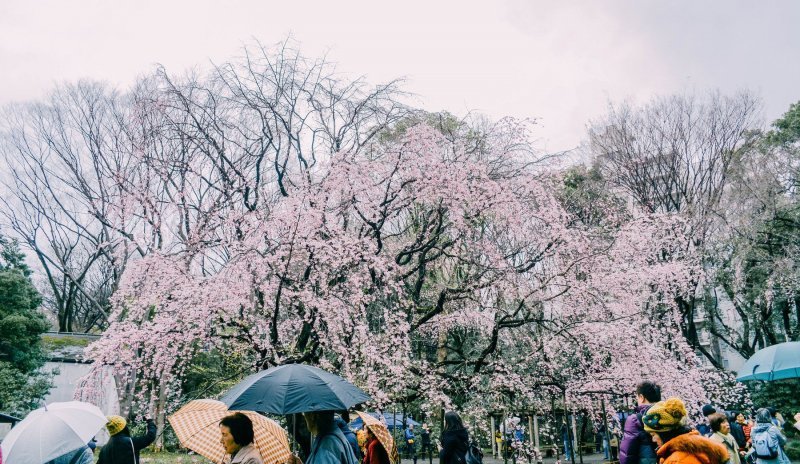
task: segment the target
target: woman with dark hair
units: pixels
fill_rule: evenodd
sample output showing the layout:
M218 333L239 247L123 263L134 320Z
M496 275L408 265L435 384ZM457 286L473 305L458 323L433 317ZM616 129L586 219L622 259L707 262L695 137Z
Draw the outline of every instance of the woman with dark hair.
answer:
M755 455L757 464L790 464L791 462L785 453L783 447L786 442L786 438L777 427L773 423L773 418L770 410L766 408L762 408L757 411L756 416L756 423L751 432L751 439L752 451Z
M444 427L441 436L440 464L465 464L466 460L466 454L469 448L469 435L459 415L453 411L448 411L444 417Z
M740 459L741 455L739 445L732 434L729 420L724 413L714 413L707 417L712 433L710 439L726 447L730 457L728 464L740 464Z
M220 421L221 443L230 457L225 459L223 463L230 464L263 464L259 450L253 445L254 435L252 421L244 414L238 412L225 417Z
M389 456L385 448L373 431L370 425L365 426L366 434L366 451L363 460L363 464L391 464Z
M683 402L677 398L671 398L665 401L657 403L650 407L642 419L644 430L651 434L653 442L657 445L656 453L661 464L725 464L729 458L729 454L723 446L701 435L696 431L686 426L687 411Z

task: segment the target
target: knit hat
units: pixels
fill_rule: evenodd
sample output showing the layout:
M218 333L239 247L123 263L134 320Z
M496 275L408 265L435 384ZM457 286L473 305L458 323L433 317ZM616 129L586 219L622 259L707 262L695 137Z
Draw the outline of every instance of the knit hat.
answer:
M648 432L664 432L677 429L685 425L688 413L684 404L679 398L673 397L665 401L659 402L650 407L642 418L644 430Z
M702 407L702 415L706 417L717 412L713 405L707 404Z
M106 423L106 427L108 431L111 436L115 435L124 430L127 424L126 420L122 417L117 415L107 416L108 422Z

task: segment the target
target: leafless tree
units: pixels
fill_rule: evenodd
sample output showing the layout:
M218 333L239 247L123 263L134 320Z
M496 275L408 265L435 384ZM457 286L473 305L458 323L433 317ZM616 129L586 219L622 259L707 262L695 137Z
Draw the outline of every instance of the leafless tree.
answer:
M606 117L592 124L589 131L590 144L605 178L616 188L631 198L637 207L649 212L676 212L688 218L692 230L689 235L694 243L688 245L704 249L710 232L717 222L717 214L721 199L729 184L729 177L735 164L751 151L758 135L756 130L760 108L759 100L748 92L741 92L732 96L724 96L716 91L701 98L689 95L679 95L657 98L642 106L636 107L629 104L612 105ZM690 344L705 355L713 364L720 365L715 355L700 344L695 319L698 313L697 298L678 298L683 315L682 329Z
M0 225L14 232L38 262L46 305L56 318L59 331L88 331L104 328L109 321L108 302L127 266L137 258L160 252L184 255L187 268L213 274L228 258L227 246L239 236L236 211L268 211L279 197L292 195L295 185L316 181L319 165L342 151L357 153L413 110L403 105L398 81L376 86L338 74L331 61L306 59L289 40L270 48L259 44L245 48L240 58L212 67L209 72L174 76L161 66L121 93L102 84L87 82L61 86L43 101L4 107L0 124L0 155L2 188ZM120 378L120 392L127 392L129 380ZM166 398L156 408L162 422Z
M114 223L116 197L120 194L114 180L118 174L111 172L116 146L121 143L119 129L115 119L119 97L102 86L85 82L57 89L46 102L12 106L5 109L2 122L2 153L5 170L2 216L6 225L15 231L35 256L47 283L46 300L57 318L59 331L87 331L104 324L107 316L108 297L124 267L125 257L118 254L120 242L116 233L103 223Z
M732 163L736 160L736 156L751 147L755 138L752 130L756 124L760 107L758 99L749 93L743 92L730 97L715 92L702 99L693 96L679 95L657 98L642 107L634 107L628 104L611 107L605 119L594 123L590 129L590 143L608 180L633 198L638 206L650 212L676 211L693 218L698 229L693 237L702 242L709 222L726 186Z

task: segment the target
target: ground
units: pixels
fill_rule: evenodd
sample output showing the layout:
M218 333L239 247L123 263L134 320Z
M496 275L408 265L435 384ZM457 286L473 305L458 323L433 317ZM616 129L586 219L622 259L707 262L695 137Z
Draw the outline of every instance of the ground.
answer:
M165 452L156 454L143 452L141 456L141 464L209 464L208 460L202 457L195 455L189 455L185 453L171 453ZM602 453L593 455L583 456L583 464L599 464L604 462ZM490 456L485 456L483 460L484 464L517 464L510 460L505 462L501 459L495 459ZM557 461L553 459L545 459L543 464L553 464ZM403 459L401 464L413 464L413 460ZM429 464L427 460L418 459L417 464ZM562 464L571 464L571 461L562 461ZM438 459L434 459L432 464L438 464ZM580 464L580 459L576 457L576 464ZM523 461L519 464L525 464Z

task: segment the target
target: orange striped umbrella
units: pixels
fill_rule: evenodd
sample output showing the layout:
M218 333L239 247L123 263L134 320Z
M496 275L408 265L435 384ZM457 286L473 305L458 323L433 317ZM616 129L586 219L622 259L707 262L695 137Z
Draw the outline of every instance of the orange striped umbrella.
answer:
M378 419L366 413L359 411L355 411L363 421L364 423L372 432L384 447L392 463L400 463L400 458L392 436L389 432L387 426Z
M221 443L221 434L219 423L222 418L236 412L241 412L250 418L253 423L254 435L254 445L259 450L264 464L284 464L291 455L285 430L274 421L252 411L230 411L225 404L219 401L207 399L191 401L167 418L182 446L191 450L203 456L216 463L221 463L227 455Z

